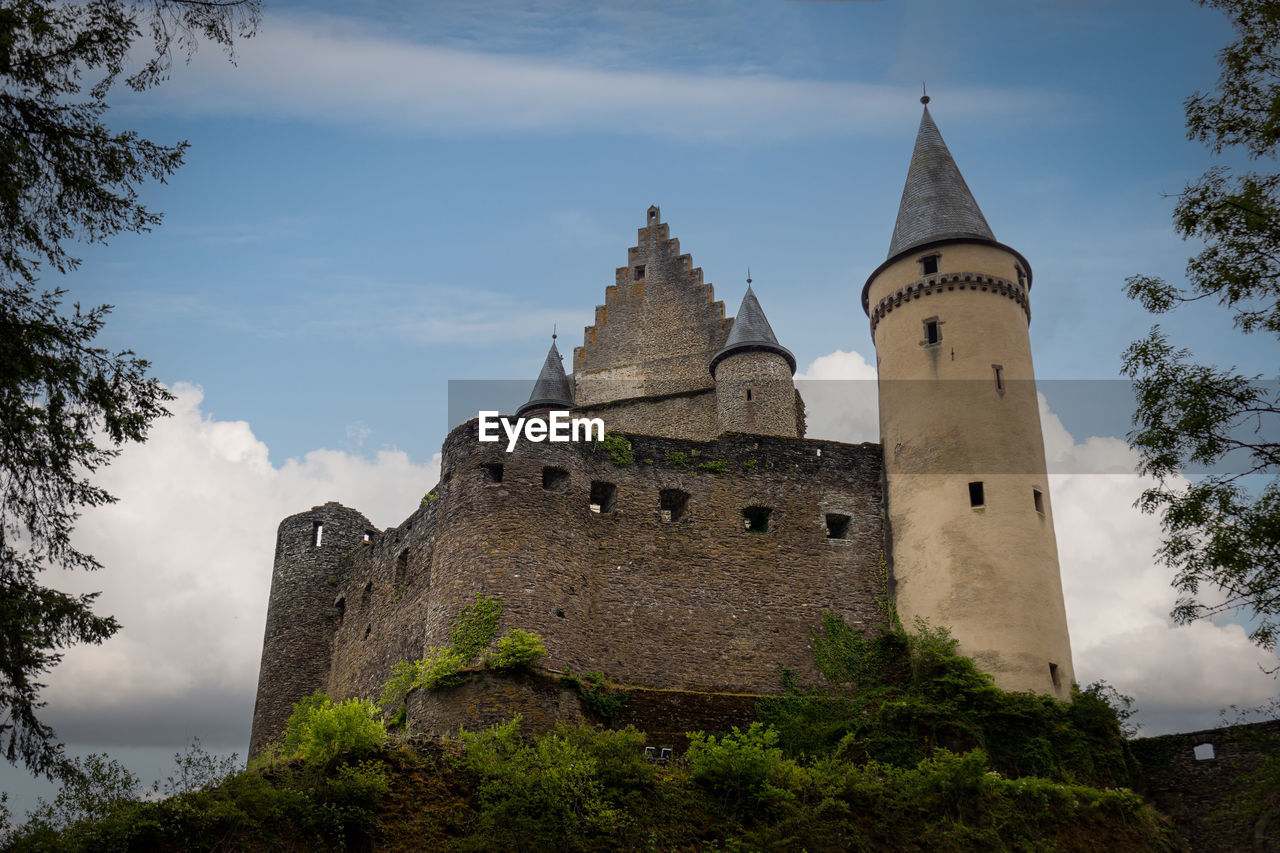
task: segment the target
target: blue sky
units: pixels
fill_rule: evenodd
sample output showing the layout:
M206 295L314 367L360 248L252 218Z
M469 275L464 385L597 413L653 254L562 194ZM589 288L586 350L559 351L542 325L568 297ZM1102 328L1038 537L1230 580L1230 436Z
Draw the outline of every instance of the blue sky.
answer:
M193 735L220 751L244 750L252 707L275 527L279 518L330 498L361 508L379 525L398 524L436 480L449 379L534 379L556 322L567 361L653 203L732 314L748 268L773 328L809 377L870 378L875 355L858 295L868 274L885 258L927 82L933 115L998 239L1025 254L1034 269L1031 338L1040 379L1117 380L1121 353L1152 321L1122 296L1125 276L1142 272L1178 279L1193 248L1171 232L1172 196L1215 161L1184 134L1183 99L1217 80L1215 52L1231 39L1225 19L1188 1L853 2L658 2L586 8L576 2L268 5L259 36L240 46L235 67L207 46L160 89L116 96L108 121L160 141L191 140L187 163L167 184L146 186L143 198L167 217L156 231L85 249L82 269L58 282L81 302L115 304L102 342L138 351L179 394L173 416L102 475L121 503L86 515L77 541L108 564L102 574L61 578L66 589L103 591L101 609L118 615L126 628L103 647L73 650L50 678L48 716L74 750L112 749L148 778ZM1168 572L1152 562L1159 525L1131 508L1141 485L1122 440L1128 411L1110 412L1112 430L1049 395L1044 437L1057 478L1051 485L1077 670L1083 682L1103 677L1136 697L1148 732L1209 727L1226 704L1257 704L1275 695L1275 682L1256 670L1276 659L1251 647L1238 624L1170 626ZM1162 320L1174 339L1207 360L1274 375L1274 343L1242 338L1208 305ZM821 437L862 439L875 427L873 382L811 419ZM11 769L0 781L24 809L39 787Z

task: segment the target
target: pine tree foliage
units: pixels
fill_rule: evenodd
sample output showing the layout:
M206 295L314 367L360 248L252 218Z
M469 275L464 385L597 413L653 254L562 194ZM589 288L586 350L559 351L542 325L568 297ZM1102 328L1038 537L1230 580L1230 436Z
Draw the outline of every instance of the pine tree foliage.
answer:
M1158 325L1125 351L1123 372L1134 380L1137 403L1130 443L1141 453L1140 470L1159 481L1138 500L1143 511L1160 515L1165 539L1157 555L1174 573L1173 584L1180 594L1173 616L1180 622L1238 612L1250 619L1251 638L1263 648L1274 648L1280 633L1280 390L1276 376L1247 376L1234 369L1198 364L1190 351L1173 345ZM1127 294L1153 313L1162 314L1188 303L1210 301L1228 312L1241 333L1280 338L1280 176L1273 167L1280 140L1280 5L1272 0L1199 0L1231 17L1238 39L1218 53L1221 74L1214 92L1193 94L1185 103L1189 136L1215 151L1241 150L1272 167L1239 173L1218 165L1181 193L1173 215L1176 232L1205 246L1187 264L1185 286L1142 275L1128 278Z
M11 0L0 5L0 746L9 762L22 761L33 772L79 774L65 759L50 727L39 719L39 677L59 661L61 649L76 643L100 642L120 628L115 619L93 613L94 595L69 595L41 585L40 574L48 568L97 570L99 562L73 544L72 533L81 509L109 503L114 499L91 479L127 442L142 441L171 396L132 351L112 352L92 344L111 308L63 307L64 290L39 288L40 274L69 272L80 263L68 247L75 242L104 242L117 233L149 231L161 218L139 202L139 186L147 180L163 180L181 165L186 142L164 145L106 125L107 98L119 82L140 92L164 80L176 54L188 57L205 38L230 50L235 38L251 36L258 22L258 0L94 0L82 3ZM145 60L134 74L123 76L140 51Z

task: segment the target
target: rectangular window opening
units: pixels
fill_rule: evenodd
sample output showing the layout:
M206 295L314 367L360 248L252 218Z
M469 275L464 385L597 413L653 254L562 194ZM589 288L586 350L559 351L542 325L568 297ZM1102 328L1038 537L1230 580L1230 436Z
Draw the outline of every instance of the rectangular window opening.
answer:
M562 493L566 491L569 478L569 474L567 470L557 467L544 467L542 471L542 486L544 490Z
M924 321L925 333L925 345L935 345L940 343L941 339L940 328L940 324L937 318L931 318Z
M639 280L645 278L646 268L644 264L634 266L634 279Z
M828 514L825 516L827 535L827 539L838 539L842 540L847 539L851 520L850 516L841 514Z
M603 481L592 481L589 506L592 512L600 514L612 513L616 509L617 489L616 484Z
M1000 365L992 365L995 385L996 390L1002 394L1005 390L1005 385L1003 373L1003 367Z
M760 506L749 506L742 510L744 529L749 532L758 533L764 533L768 531L772 511L771 508Z
M407 547L398 554L395 573L395 584L400 585L407 584L409 575L408 561L409 555Z
M1049 667L1052 683L1055 689L1060 688L1061 684L1060 681L1059 668L1057 664L1050 662Z
M939 255L932 255L921 259L922 275L934 275L938 273L939 269Z
M746 401L751 402L753 399L753 389L748 387L745 391L745 397Z
M485 482L495 484L503 482L504 466L502 463L482 463L480 467L484 472L485 478Z
M1040 514L1044 514L1043 494L1040 489L1033 487L1033 498L1035 511Z
M688 503L690 497L689 493L676 489L665 489L660 491L660 510L663 521L674 522L680 521L686 514Z
M324 526L323 522L317 521L313 523L313 545L318 548L322 543L323 531Z
M970 505L975 508L979 508L985 506L984 493L984 486L982 481L972 482L968 483Z

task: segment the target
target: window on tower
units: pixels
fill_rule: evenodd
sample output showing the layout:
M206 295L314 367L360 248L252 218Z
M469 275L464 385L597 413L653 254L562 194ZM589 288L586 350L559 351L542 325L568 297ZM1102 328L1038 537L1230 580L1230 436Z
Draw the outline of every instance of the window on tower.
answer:
M1000 365L992 365L995 388L1001 395L1005 390L1005 385L1003 371L1003 367Z
M1043 515L1044 511L1043 494L1040 489L1033 487L1033 498L1035 511Z
M646 266L642 264L634 266L634 279L639 280L645 278Z
M940 322L937 317L924 320L925 345L936 345L940 343L941 337Z
M980 481L968 483L970 503L971 507L980 508L985 506L984 491L984 484Z
M935 254L920 259L921 269L923 275L936 275L939 271L939 265L940 255Z

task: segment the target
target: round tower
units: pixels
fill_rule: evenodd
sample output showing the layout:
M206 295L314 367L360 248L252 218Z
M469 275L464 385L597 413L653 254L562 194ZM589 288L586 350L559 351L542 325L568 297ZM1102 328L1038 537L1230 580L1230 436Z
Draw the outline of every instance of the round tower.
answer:
M797 437L797 397L793 379L797 364L791 352L779 344L750 285L748 276L748 287L725 344L712 358L709 367L716 384L717 417L720 433L734 432Z
M1074 676L1053 524L1029 337L1031 267L1018 251L997 242L925 106L887 259L868 278L861 297L869 317L877 356L880 424L887 483L888 550L898 610L908 628L917 616L950 629L967 654L1004 689L1048 694L1068 700Z
M287 518L279 524L249 753L253 758L264 745L280 737L295 702L328 686L334 631L345 610L345 602L337 600L338 572L344 558L374 530L371 523L359 512L333 501Z

